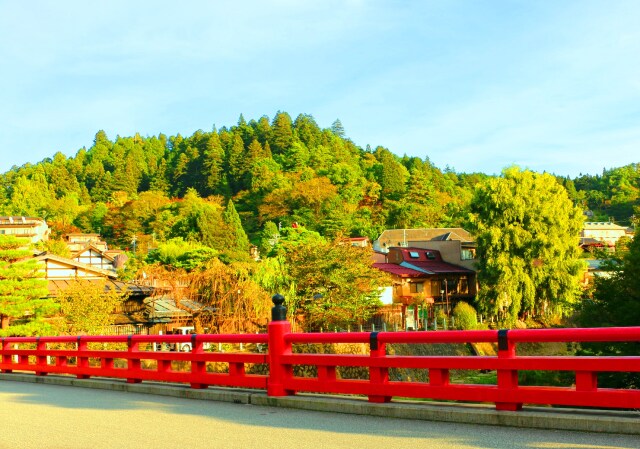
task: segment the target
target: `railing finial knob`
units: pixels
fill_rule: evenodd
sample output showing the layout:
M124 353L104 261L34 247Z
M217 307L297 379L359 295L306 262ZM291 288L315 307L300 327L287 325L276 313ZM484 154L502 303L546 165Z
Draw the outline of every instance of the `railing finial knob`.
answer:
M272 299L274 306L272 309L272 321L286 321L286 307L283 305L285 301L285 297L279 294L277 294L272 297Z

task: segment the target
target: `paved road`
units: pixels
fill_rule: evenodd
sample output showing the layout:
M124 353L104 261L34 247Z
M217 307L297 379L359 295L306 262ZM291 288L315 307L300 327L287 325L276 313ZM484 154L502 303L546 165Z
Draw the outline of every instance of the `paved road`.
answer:
M640 448L640 437L631 436L489 427L327 413L166 397L61 386L0 381L0 449L108 449L112 448L143 449L257 448L261 449L354 448L380 449L434 448L583 449Z

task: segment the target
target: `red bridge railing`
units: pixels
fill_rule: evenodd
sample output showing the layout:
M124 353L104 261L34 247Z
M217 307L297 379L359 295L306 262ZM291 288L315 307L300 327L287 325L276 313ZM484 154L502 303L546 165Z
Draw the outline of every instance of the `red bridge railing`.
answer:
M268 375L246 374L246 365L267 364L267 355L263 353L233 352L213 352L206 349L213 344L244 344L267 345L267 334L217 335L194 335L71 336L47 337L15 337L2 339L0 369L4 372L22 371L33 372L37 375L56 374L71 374L80 378L105 377L126 379L130 383L138 383L144 380L169 382L188 383L194 388L205 388L210 385L256 388L266 389ZM187 353L156 349L173 345L178 348L188 344L190 349ZM227 367L226 372L218 372L206 369L213 363L223 364Z
M640 373L640 356L589 357L583 356L517 356L517 344L531 342L640 342L640 327L621 328L457 331L345 333L291 333L280 295L276 295L272 321L266 334L218 335L172 335L25 337L2 338L0 352L0 368L3 372L24 371L44 375L52 373L74 375L80 378L97 377L121 378L130 382L153 381L189 383L192 388L224 386L265 389L270 396L292 395L299 392L364 395L372 402L387 402L396 397L495 403L497 410L520 410L523 404L536 404L607 408L640 408L640 390L599 388L597 373L622 372ZM483 343L498 344L497 356L409 356L387 355L387 344ZM518 385L519 371L564 371L575 373L574 385L563 387ZM370 346L368 354L352 355L314 353L304 354L293 352L296 344L358 343ZM498 379L494 385L461 384L450 382L450 370L473 370L496 371ZM388 371L395 368L428 371L428 381L391 380ZM346 379L338 374L342 367L358 367L368 372L368 379ZM214 351L216 344L249 345L255 352L237 351ZM158 351L158 345L169 344L182 347L189 342L190 352ZM297 365L314 367L318 374L311 377L295 375ZM212 370L212 364L225 365L223 370Z

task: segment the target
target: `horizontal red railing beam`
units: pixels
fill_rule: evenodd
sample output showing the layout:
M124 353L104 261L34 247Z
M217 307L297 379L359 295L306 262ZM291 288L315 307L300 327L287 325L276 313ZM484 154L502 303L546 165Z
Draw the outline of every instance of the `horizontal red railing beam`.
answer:
M608 328L568 328L546 329L516 329L507 331L509 340L515 343L527 342L625 342L640 341L640 327L612 327Z
M640 390L599 388L598 373L640 373L640 355L599 357L589 356L517 356L518 343L573 342L640 342L640 327L584 329L547 329L416 332L292 333L287 321L274 321L269 326L269 334L146 335L28 337L2 338L0 346L0 370L33 372L38 375L65 374L80 377L108 377L125 379L129 382L154 381L188 383L194 388L203 388L211 385L266 389L268 394L275 396L294 394L299 391L367 396L372 402L383 402L395 397L496 403L498 410L518 410L524 403L571 406L617 408L640 408ZM462 344L483 342L498 344L497 356L426 356L386 355L386 344ZM562 387L517 385L520 371L558 371L575 373L573 385ZM297 345L331 344L335 343L364 344L370 349L366 354L295 353ZM450 383L450 370L496 371L497 382L492 385ZM391 369L423 370L426 381L395 381L388 376ZM250 345L254 352L235 350L226 352L214 351L215 344ZM364 379L341 378L343 368L359 368L369 375ZM317 373L310 377L295 376L299 366L312 366ZM248 374L248 366L264 365L269 374ZM183 348L187 344L188 352L161 350L169 345ZM226 364L224 371L214 370L211 364Z

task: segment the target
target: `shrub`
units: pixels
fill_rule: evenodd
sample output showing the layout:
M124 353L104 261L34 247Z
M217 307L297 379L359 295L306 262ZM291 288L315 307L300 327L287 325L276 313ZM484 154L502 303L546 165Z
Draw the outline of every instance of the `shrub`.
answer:
M472 330L477 328L477 315L476 311L472 306L465 302L459 302L455 307L453 311L453 315L455 319L455 324L458 329L467 330Z

